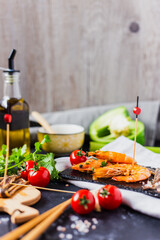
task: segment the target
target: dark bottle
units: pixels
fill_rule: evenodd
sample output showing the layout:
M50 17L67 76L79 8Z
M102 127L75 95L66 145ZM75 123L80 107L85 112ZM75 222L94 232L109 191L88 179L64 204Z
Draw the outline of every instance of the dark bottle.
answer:
M12 50L11 56L12 54L13 57L12 59L12 64L9 65L9 69L7 71L3 71L4 81L4 92L3 97L0 103L0 146L1 148L3 144L6 144L6 124L4 121L4 116L7 112L8 113L12 115L12 121L10 125L10 132L9 136L10 140L10 150L16 147L21 147L25 144L27 144L27 150L29 153L30 149L30 141L29 120L29 107L27 102L22 98L19 85L19 77L20 73L18 70L14 70L13 63L13 58L14 58L13 53L13 51L15 56L15 50Z

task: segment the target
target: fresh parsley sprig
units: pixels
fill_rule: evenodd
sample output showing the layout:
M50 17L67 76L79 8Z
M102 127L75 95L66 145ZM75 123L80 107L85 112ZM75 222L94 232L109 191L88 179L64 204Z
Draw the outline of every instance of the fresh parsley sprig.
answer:
M59 179L59 173L56 168L55 165L56 163L54 159L54 155L53 153L41 154L42 149L42 145L45 143L49 143L50 141L50 139L48 135L45 135L44 138L40 144L40 142L36 142L35 145L35 151L32 153L26 153L27 151L27 147L25 144L24 146L20 148L16 148L12 149L12 152L10 156L9 155L8 166L8 171L7 171L9 175L16 174L17 174L21 167L23 163L29 160L31 160L36 161L38 165L47 168L50 173L51 177L51 180L58 179ZM1 177L4 173L5 165L6 154L7 148L5 144L4 146L3 144L2 149L0 152L0 175Z

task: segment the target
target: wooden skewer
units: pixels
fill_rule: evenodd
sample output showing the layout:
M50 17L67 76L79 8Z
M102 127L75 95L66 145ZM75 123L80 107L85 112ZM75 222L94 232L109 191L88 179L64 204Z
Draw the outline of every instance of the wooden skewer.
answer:
M10 126L8 122L7 124L7 130L6 139L7 147L6 158L5 167L4 178L3 187L5 185L6 181L7 171L8 165L9 151L9 136Z
M133 158L134 159L133 163L134 165L135 159L135 155L136 143L137 129L138 116L137 118L136 116L135 129L135 134L134 145Z
M41 222L53 213L57 212L55 211L61 208L62 205L63 207L65 203L66 208L70 203L71 199L68 200L56 206L49 210L38 216L26 223L15 229L1 237L1 240L15 240L17 239L33 228L38 224ZM29 240L29 238L26 239Z
M33 188L44 190L57 192L70 193L72 194L76 192L72 191L64 190L56 189L46 188L37 186L29 185L19 184L15 183L11 183L11 185L14 185L26 187L35 187Z
M53 130L52 128L48 123L43 117L41 114L35 111L34 111L30 114L36 119L34 120L38 120L37 121L48 133L52 134L56 134Z
M52 212L51 215L50 215L43 221L39 224L32 230L22 238L20 239L23 240L34 240L38 238L54 221L59 217L70 204L71 203L71 199L70 199L66 201L61 204L58 209L55 210L57 211Z
M135 134L134 145L133 156L133 160L132 164L136 163L135 162L135 156L136 142L137 132L137 128L138 116L141 112L141 110L138 106L139 102L139 96L137 96L137 106L133 109L133 113L136 114L135 130Z

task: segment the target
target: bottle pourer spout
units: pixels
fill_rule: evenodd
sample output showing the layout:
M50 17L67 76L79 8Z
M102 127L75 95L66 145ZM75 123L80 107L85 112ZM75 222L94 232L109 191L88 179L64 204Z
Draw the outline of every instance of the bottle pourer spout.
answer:
M14 58L16 54L16 50L14 49L13 48L9 56L8 61L8 68L12 70L13 72L14 70Z

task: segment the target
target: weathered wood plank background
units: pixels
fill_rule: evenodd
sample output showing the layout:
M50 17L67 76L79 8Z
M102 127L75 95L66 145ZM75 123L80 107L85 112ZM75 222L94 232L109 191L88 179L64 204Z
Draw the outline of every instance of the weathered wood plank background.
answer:
M16 60L16 67L21 70L21 85L24 98L29 102L32 109L42 112L68 109L73 108L135 100L138 94L141 100L160 100L160 0L154 0L68 0L24 0L0 0L0 66L7 66L7 58L9 53L12 48L18 49ZM0 97L2 97L3 85L1 77L1 84Z

